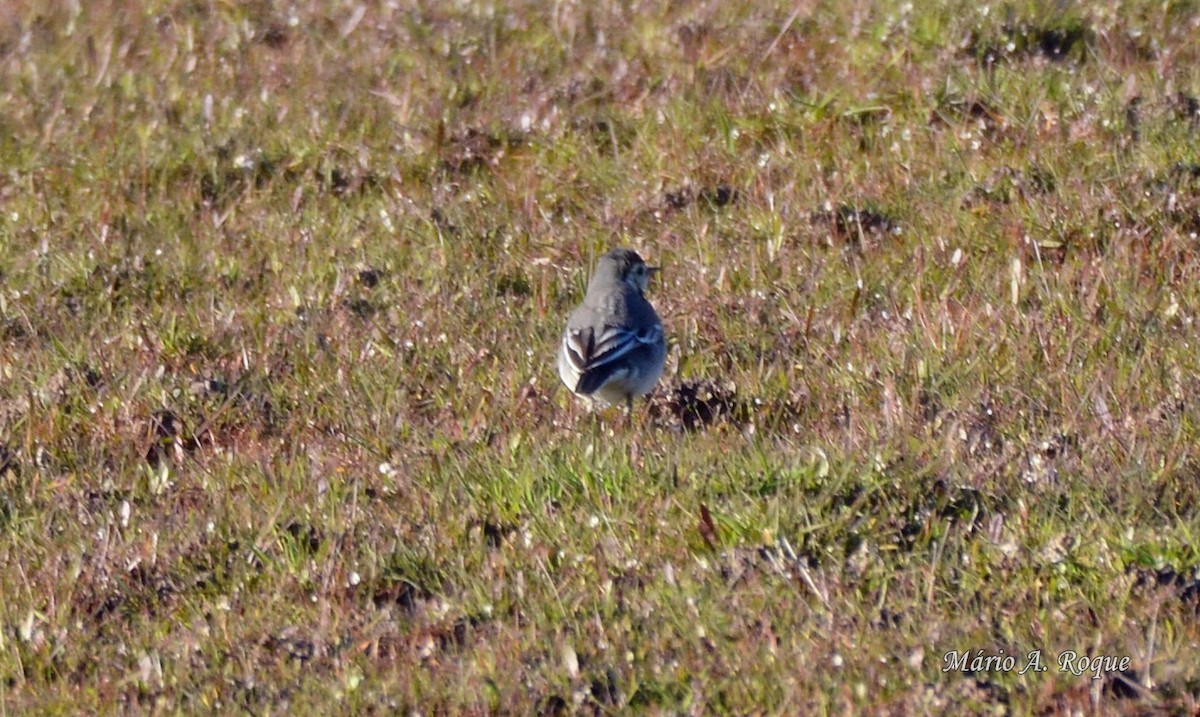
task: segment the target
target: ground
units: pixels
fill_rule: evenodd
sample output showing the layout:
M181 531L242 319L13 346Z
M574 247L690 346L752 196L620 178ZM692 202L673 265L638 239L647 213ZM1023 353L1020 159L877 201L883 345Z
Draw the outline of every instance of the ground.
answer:
M1200 5L1193 0L1096 3L624 1L572 2L9 2L0 15L0 713L839 714L1194 713L1200 705L1200 448L1195 317L1200 309ZM668 367L656 392L627 419L619 409L593 414L558 383L553 361L561 330L598 255L628 245L664 270L649 292L670 336Z

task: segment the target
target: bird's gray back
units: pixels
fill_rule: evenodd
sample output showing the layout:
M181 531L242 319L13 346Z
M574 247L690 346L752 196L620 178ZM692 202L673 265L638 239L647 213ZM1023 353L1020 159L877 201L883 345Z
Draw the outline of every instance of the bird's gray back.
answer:
M587 328L601 328L600 323L612 326L645 326L660 322L651 303L634 288L623 283L618 287L610 288L606 291L589 291L581 305L577 307L568 319L568 329Z

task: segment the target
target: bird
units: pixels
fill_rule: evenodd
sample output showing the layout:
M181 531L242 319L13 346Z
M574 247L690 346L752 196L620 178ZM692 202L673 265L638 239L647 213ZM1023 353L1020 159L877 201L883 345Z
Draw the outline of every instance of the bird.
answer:
M667 350L662 322L645 294L650 277L659 272L659 267L649 267L638 253L625 247L610 251L599 259L582 302L569 316L562 338L557 367L561 381L575 394L595 404L609 405L624 402L628 413L632 416L633 399L649 393L657 383L663 371Z

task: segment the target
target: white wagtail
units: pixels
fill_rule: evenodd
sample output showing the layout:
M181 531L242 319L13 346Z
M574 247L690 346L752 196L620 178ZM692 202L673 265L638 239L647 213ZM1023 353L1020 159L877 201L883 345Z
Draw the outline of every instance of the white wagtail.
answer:
M607 404L614 404L623 401L631 412L633 399L649 392L661 376L667 352L662 324L653 307L644 295L650 276L658 271L658 267L649 267L637 253L628 249L614 249L599 260L583 301L570 315L562 340L558 361L560 379L576 395Z

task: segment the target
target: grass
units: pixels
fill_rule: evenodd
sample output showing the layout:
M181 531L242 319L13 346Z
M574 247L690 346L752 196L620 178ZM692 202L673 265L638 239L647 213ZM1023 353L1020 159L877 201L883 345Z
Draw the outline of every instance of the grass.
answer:
M1134 1L1053 8L1041 3L340 3L109 2L53 5L15 0L0 10L0 704L4 712L803 713L1194 713L1200 705L1198 371L1194 320L1200 303L1200 108L1200 5ZM630 431L615 411L595 420L559 384L550 358L595 257L614 245L631 245L665 269L651 295L671 337L667 374ZM1046 671L943 671L950 650L995 656L1043 651ZM1130 657L1130 668L1094 679L1058 669L1063 652Z

